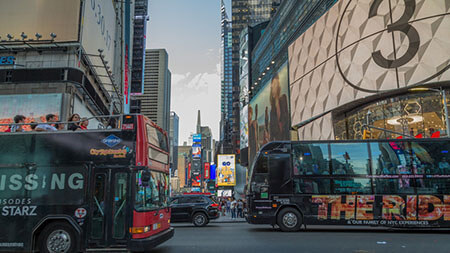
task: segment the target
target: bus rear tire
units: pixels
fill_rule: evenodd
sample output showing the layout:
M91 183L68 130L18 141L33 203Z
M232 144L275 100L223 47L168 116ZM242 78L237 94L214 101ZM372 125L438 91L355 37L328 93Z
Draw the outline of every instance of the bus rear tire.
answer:
M41 233L38 239L38 245L40 253L74 253L76 246L76 241L75 232L73 228L68 224L64 222L53 222L45 227Z
M303 218L299 211L294 208L288 207L283 209L278 213L277 218L277 224L283 232L292 232L299 231L303 222Z

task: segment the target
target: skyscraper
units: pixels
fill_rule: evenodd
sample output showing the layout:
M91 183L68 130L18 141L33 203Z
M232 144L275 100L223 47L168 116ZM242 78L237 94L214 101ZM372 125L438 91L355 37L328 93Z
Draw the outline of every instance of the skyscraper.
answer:
M231 60L232 64L231 71L231 86L227 95L231 96L231 101L227 101L231 106L231 110L227 107L228 120L221 124L221 132L225 138L221 139L222 143L222 147L226 147L227 152L236 153L236 154L240 152L239 142L240 140L240 118L239 97L240 93L239 76L239 48L240 34L243 29L249 25L254 25L269 20L275 13L277 8L280 4L282 0L232 0L232 28L231 41L232 53ZM224 22L224 20L228 20L222 0L222 40L224 43L224 24L229 25L229 22ZM227 58L223 58L223 68L227 66ZM222 93L224 90L223 85L222 87Z
M178 147L179 127L179 118L177 114L171 110L170 115L170 126L169 137L170 157L170 167L172 170L172 174L178 167Z
M171 73L168 68L168 55L166 49L148 49L145 54L144 85L144 94L135 97L141 102L141 113L149 118L166 131L169 132L170 122L170 103L171 81Z
M223 145L222 148L222 152L231 152L231 132L232 122L232 75L232 32L231 21L229 20L223 0L221 0L221 66L221 111L220 134L220 140Z

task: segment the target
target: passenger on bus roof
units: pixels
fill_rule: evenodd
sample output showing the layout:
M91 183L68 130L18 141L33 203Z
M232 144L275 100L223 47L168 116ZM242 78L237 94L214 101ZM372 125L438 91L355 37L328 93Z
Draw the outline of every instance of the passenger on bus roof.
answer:
M48 123L53 123L57 121L57 116L53 114L47 114L46 117L46 123L39 124L36 128L35 130L38 131L57 131L57 129L52 125Z
M80 118L79 114L75 113L76 114L72 114L69 118L68 121L71 122L75 122L73 123L69 123L68 126L68 130L76 131L77 130L82 128L79 125Z
M14 124L10 126L5 132L22 132L25 130L22 127L22 125L16 125ZM22 115L16 115L14 118L14 122L17 124L25 123L25 119L26 117Z
M61 124L61 121L57 121L55 124L55 128L59 131L64 130L65 126L62 122Z
M89 122L87 118L82 118L82 120L80 124L80 128L83 130L87 130L87 128L89 124Z

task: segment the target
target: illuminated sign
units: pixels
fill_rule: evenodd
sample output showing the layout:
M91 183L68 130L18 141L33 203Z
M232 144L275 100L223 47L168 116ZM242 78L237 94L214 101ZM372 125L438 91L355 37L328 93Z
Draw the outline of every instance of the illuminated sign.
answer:
M236 185L235 176L235 155L218 155L218 163L216 172L217 174L216 180L218 186L234 186Z
M1 57L0 58L0 65L14 65L15 61L15 57L13 56L3 56Z
M193 140L194 144L196 142L201 142L202 136L201 134L194 134L193 136Z

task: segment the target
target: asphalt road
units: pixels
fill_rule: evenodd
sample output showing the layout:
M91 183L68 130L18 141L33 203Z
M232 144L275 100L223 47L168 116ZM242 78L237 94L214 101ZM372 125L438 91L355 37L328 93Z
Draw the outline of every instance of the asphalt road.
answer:
M433 230L433 231L382 230L346 228L337 229L336 227L308 227L308 230L294 233L284 233L267 225L252 225L245 223L214 223L202 228L197 228L189 224L172 224L175 229L175 236L152 251L156 253L179 252L206 252L210 253L231 252L253 252L258 253L269 252L273 253L284 252L328 252L332 253L339 252L366 253L379 252L384 253L395 252L434 252L450 252L450 231Z

